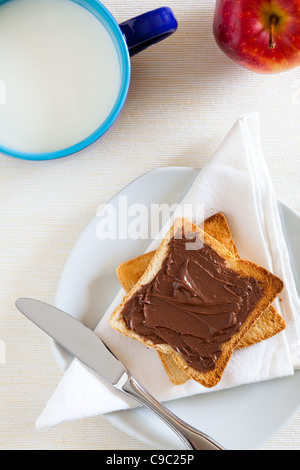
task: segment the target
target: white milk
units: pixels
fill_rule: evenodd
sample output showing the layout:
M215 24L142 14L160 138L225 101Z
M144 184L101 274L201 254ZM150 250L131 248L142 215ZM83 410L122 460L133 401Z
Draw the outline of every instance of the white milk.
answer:
M13 0L0 6L0 78L1 90L0 113L0 145L24 152L49 152L64 149L81 141L90 135L105 121L112 109L119 94L121 83L121 68L117 50L108 32L96 17L82 7L68 0Z

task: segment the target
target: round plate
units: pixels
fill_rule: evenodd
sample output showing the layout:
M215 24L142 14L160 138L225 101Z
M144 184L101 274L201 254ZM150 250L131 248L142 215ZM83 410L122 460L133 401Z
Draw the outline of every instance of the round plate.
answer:
M211 436L229 450L252 450L258 448L294 416L300 406L300 371L291 377L243 386L228 390L189 397L168 402L167 406L177 415L192 425ZM123 261L133 258L146 251L150 240L100 240L96 234L99 218L96 216L85 229L73 249L62 274L56 295L56 306L83 322L93 330L121 288L115 274L116 267ZM109 202L114 208L118 217L121 197L126 196L128 205L139 203L144 204L149 210L151 204L175 204L181 201L198 175L199 169L170 167L154 170L142 176L126 187ZM105 417L118 428L135 438L157 449L183 449L181 441L164 424L145 408L109 413ZM300 250L298 240L300 228L300 218L298 214L282 203L278 202L279 209L298 291L300 293ZM52 341L52 350L55 358L62 371L66 369L73 358Z

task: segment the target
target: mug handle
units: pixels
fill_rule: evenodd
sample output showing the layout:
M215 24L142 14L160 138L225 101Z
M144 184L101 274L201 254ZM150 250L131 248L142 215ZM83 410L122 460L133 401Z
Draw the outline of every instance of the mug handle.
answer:
M120 24L119 26L125 37L131 57L144 50L150 46L166 38L175 32L178 27L177 21L171 9L167 7L163 7L152 11L150 11Z

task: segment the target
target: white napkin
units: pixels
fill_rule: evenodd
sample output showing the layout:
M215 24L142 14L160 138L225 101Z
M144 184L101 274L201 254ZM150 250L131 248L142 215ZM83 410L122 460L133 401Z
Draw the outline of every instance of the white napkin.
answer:
M287 329L273 338L241 351L235 352L219 385L212 391L293 375L296 368L300 367L299 348L300 316L300 304L292 274L286 245L281 227L277 205L271 181L260 145L259 116L255 114L242 115L215 154L202 169L182 204L204 204L205 211L204 218L221 211L226 215L235 241L241 255L270 270L284 281L285 289L276 306L283 316L287 324ZM124 394L106 384L77 360L76 358L69 367L36 423L37 430L46 429L62 422L89 417L138 406L137 402L127 398ZM181 386L173 386L167 376L155 351L123 336L110 328L108 320L115 307L121 302L125 293L121 290L95 331L124 363L137 379L161 402L202 393L209 393L212 389L206 389L192 380ZM158 239L150 245L149 250L157 248ZM194 220L199 224L203 220Z

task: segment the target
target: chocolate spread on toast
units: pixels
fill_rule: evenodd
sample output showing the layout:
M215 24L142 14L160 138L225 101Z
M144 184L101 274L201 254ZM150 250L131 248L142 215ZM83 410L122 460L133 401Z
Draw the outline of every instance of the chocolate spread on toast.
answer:
M168 344L181 354L189 366L200 372L206 372L215 369L217 360L221 354L222 344L230 340L233 335L237 332L253 310L262 295L262 289L258 281L252 277L242 277L236 272L228 267L225 261L208 244L201 244L201 249L186 249L191 240L184 237L179 239L174 238L169 243L169 250L161 268L152 281L139 289L125 305L122 314L127 327L146 340L150 340L155 344Z

